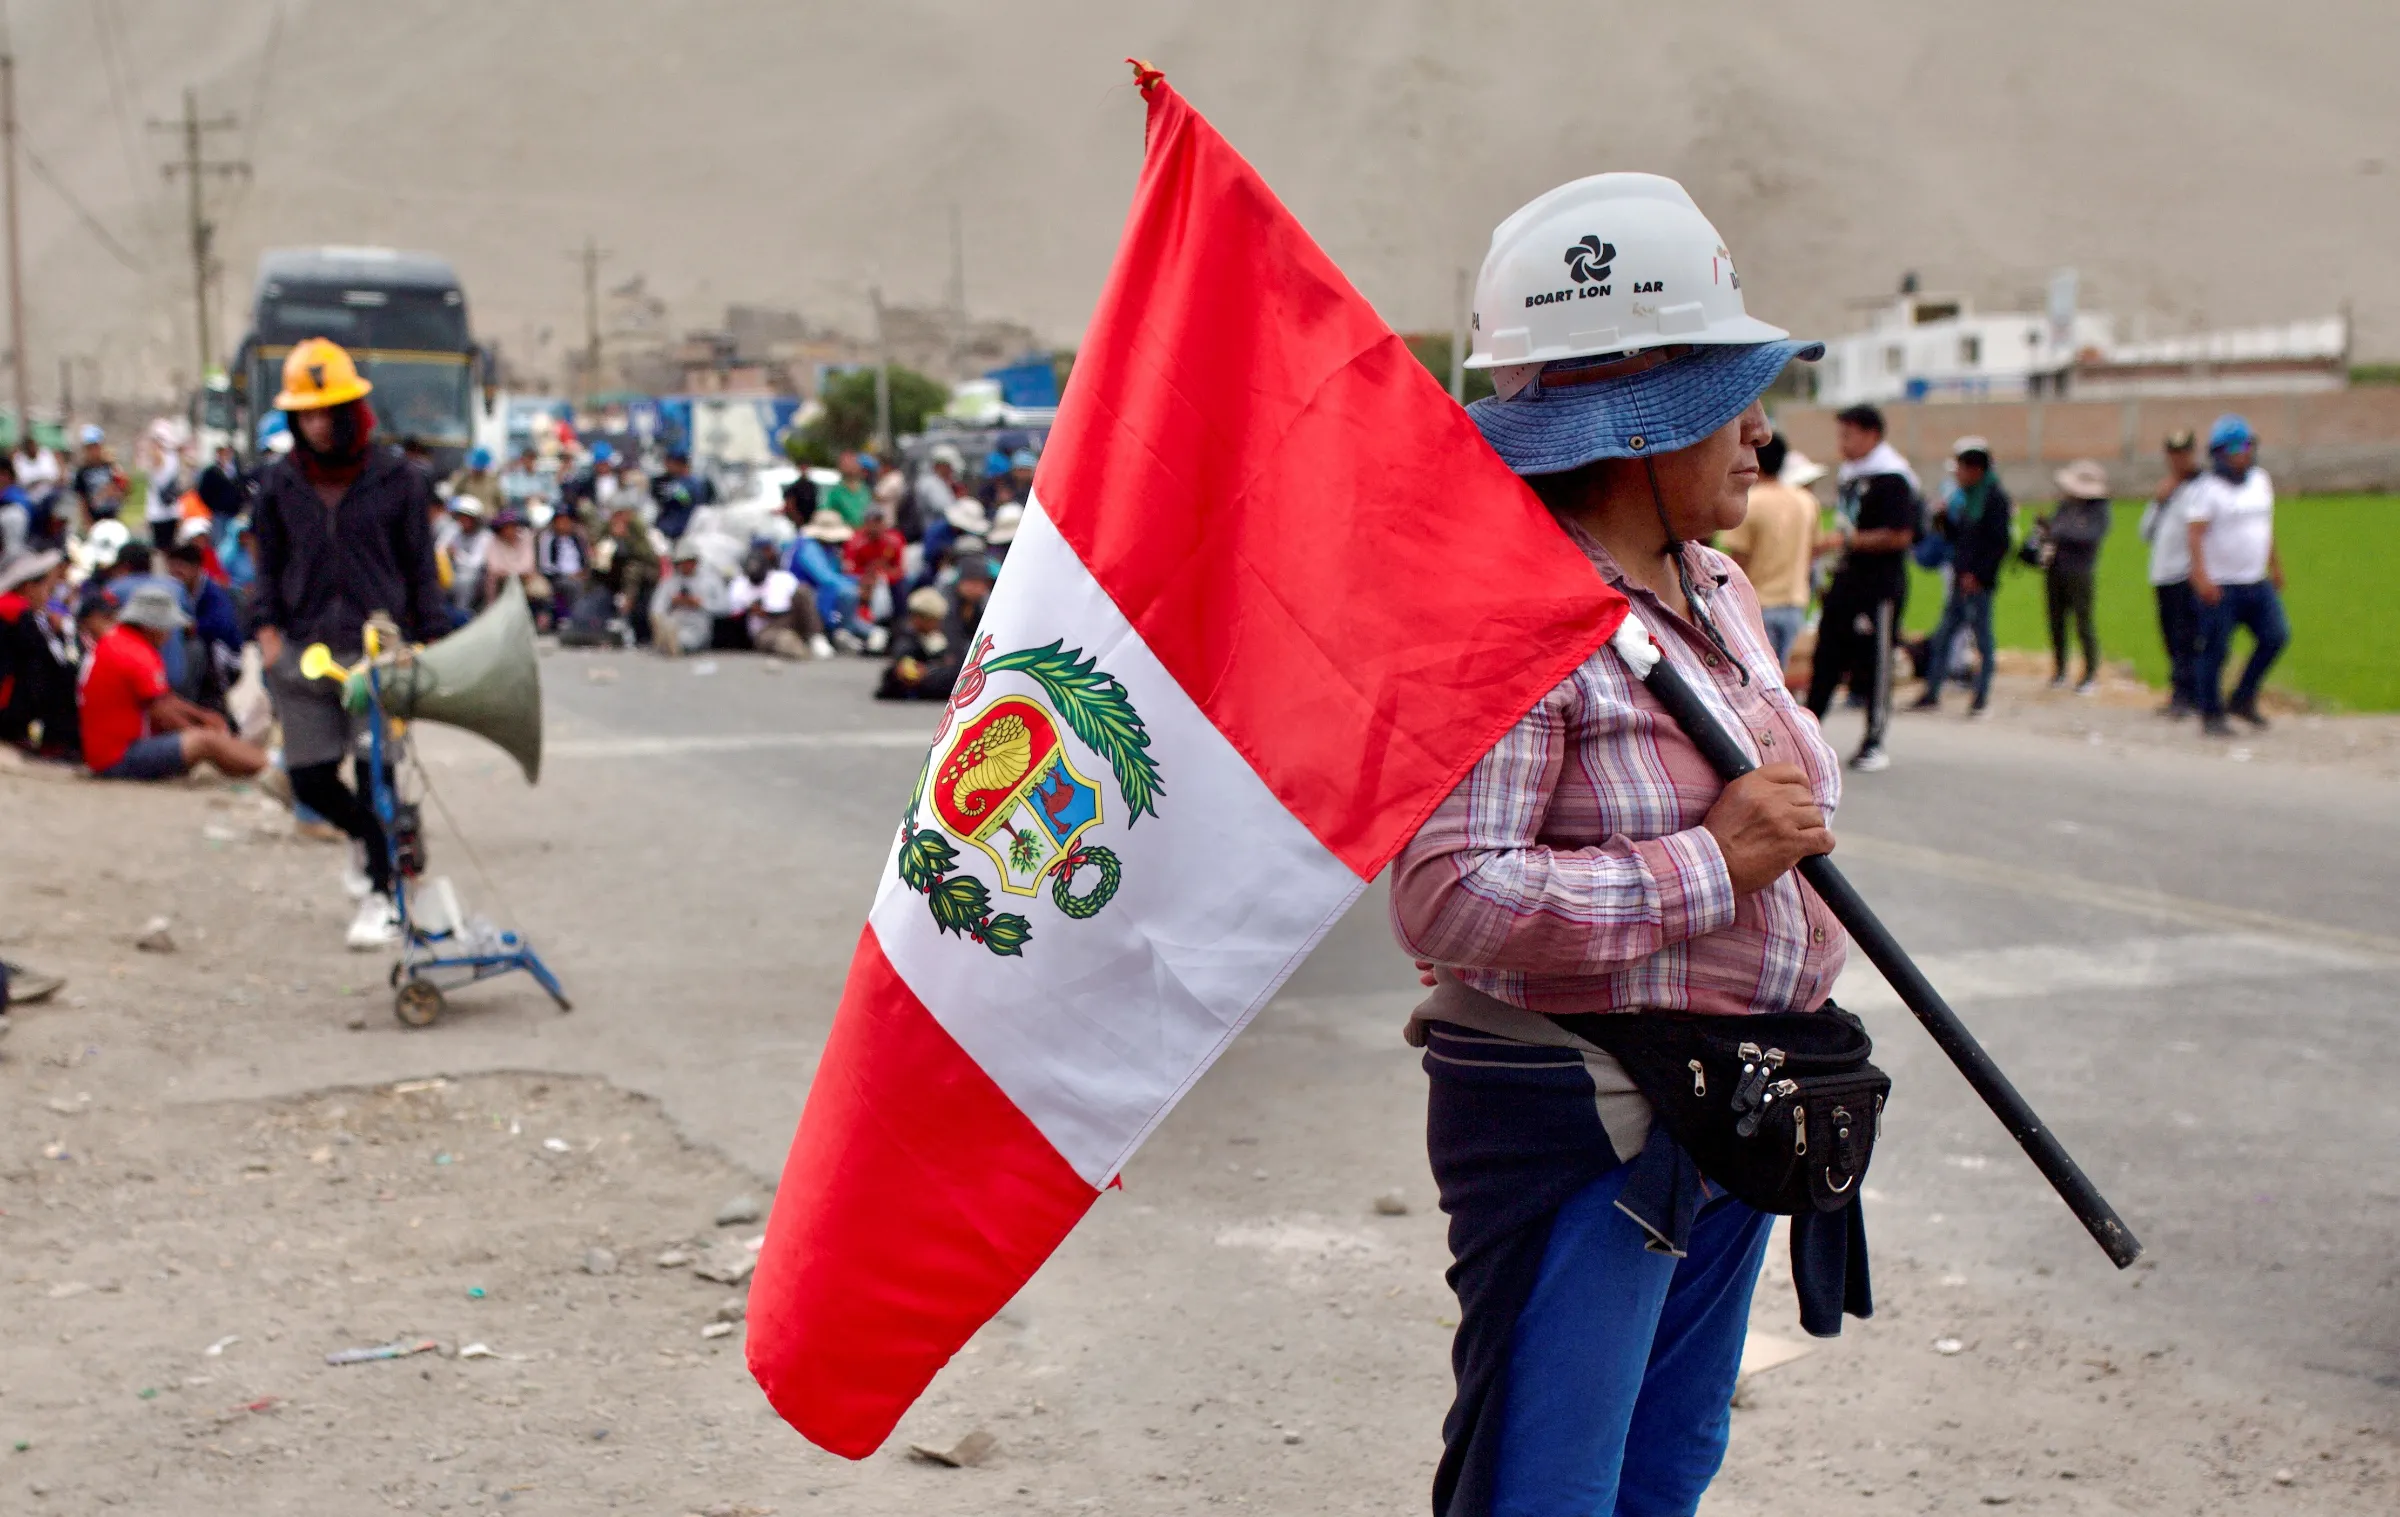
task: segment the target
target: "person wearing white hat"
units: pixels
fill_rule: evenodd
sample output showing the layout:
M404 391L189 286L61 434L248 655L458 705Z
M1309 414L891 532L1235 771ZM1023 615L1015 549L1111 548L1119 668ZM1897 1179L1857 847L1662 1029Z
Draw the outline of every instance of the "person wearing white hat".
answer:
M1666 660L1746 737L1764 766L1727 785L1613 645L1599 647L1499 739L1403 847L1392 869L1391 919L1432 991L1408 1027L1429 1079L1428 1148L1454 1255L1456 1391L1433 1495L1442 1513L1692 1512L1725 1455L1728 1411L1771 1217L1710 1186L1652 1119L1652 1106L1617 1060L1544 1013L1768 1012L1818 1009L1844 957L1841 928L1791 872L1802 858L1827 851L1841 768L1821 733L1785 687L1750 582L1708 539L1743 522L1770 432L1760 398L1789 364L1824 351L1746 312L1731 252L1680 184L1622 172L1577 180L1536 199L1498 227L1474 290L1472 366L1492 372L1496 394L1467 408L1486 441L1541 499L1594 574L1629 598ZM1823 1254L1795 1272L1821 1286Z
M2087 697L2096 693L2100 651L2095 622L2096 562L2110 523L2109 482L2105 466L2095 460L2082 458L2058 470L2053 477L2061 499L2053 513L2039 520L2046 548L2045 585L2049 631L2054 658L2053 690L2067 685L2069 668L2068 626L2071 618L2083 655L2083 676L2075 691Z
M0 740L42 757L63 759L77 747L76 687L80 648L71 619L52 605L66 579L67 557L56 549L44 549L0 558Z
M1813 552L1821 511L1815 496L1786 482L1784 475L1790 452L1779 433L1758 448L1759 481L1750 487L1744 521L1718 536L1717 547L1742 568L1757 593L1764 625L1779 666L1788 663L1790 648L1804 625L1810 599Z

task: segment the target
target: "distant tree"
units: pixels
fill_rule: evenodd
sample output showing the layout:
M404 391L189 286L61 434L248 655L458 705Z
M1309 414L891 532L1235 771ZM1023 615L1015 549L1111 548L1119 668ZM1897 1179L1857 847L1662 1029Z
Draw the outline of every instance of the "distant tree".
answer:
M864 449L872 444L875 424L876 370L871 366L829 375L819 395L823 413L793 434L786 447L797 463L829 465L842 449ZM940 410L949 402L949 388L927 375L895 365L890 371L892 426L896 436L923 431L927 416Z

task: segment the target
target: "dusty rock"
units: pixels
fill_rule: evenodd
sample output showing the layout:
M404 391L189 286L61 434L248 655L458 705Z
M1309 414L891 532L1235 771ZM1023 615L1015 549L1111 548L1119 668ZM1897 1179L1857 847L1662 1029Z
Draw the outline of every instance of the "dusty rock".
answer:
M715 1224L720 1227L754 1224L759 1221L764 1214L761 1204L753 1197L744 1195L733 1198L724 1203L715 1214Z
M135 940L135 945L139 950L158 953L170 953L176 951L177 944L173 935L171 920L165 916L154 916L148 920Z
M998 1439L986 1430L977 1428L948 1449L938 1449L922 1444L911 1444L910 1453L926 1461L954 1468L978 1466L987 1461L998 1448Z
M691 1264L696 1256L692 1251L680 1246L671 1246L657 1256L655 1262L658 1267L664 1269L682 1268Z
M593 1247L585 1251L581 1261L581 1268L585 1273L596 1276L613 1275L617 1270L619 1261L615 1253L608 1249L600 1247Z
M706 1324L700 1330L700 1336L704 1339L719 1339L730 1335L735 1331L734 1323L718 1321Z
M704 1252L693 1266L695 1274L704 1279L727 1285L741 1284L755 1269L757 1255L755 1251L739 1243L724 1243L713 1246Z
M714 1321L728 1324L742 1322L746 1317L746 1302L743 1298L735 1297L721 1303L714 1311L712 1315Z
M1409 1213L1410 1207L1404 1194L1398 1191L1388 1191L1376 1197L1373 1207L1375 1214L1385 1216L1403 1216Z

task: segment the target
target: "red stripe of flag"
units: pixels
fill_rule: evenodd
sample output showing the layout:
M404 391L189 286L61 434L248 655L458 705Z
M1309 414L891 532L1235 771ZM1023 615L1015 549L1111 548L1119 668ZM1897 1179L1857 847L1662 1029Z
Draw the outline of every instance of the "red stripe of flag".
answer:
M1149 84L1149 148L1117 261L1088 331L1035 485L1046 513L1161 662L1297 818L1362 877L1375 874L1498 736L1611 634L1626 609L1431 377L1246 163L1168 84Z
M871 927L863 933L775 1200L749 1298L748 1357L752 1373L784 1419L822 1448L855 1459L872 1453L944 1363L1022 1287L1098 1196L937 1022L892 969Z

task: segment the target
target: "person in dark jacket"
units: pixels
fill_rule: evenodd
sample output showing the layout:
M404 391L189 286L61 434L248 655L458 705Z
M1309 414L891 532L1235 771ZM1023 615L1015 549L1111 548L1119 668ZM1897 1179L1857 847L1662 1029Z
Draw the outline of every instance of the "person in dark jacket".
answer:
M1977 438L1962 439L1954 457L1956 488L1935 515L1933 526L1951 545L1952 582L1944 610L1930 642L1925 688L1911 709L1937 710L1952 651L1962 629L1972 630L1980 659L1970 717L1987 716L1996 657L1992 613L1993 595L2012 540L2011 517L2014 507L1994 469L1987 447Z
M2049 630L2055 660L2051 688L2063 688L2067 682L2069 663L2067 624L2072 617L2084 657L2083 676L2076 693L2087 696L2096 693L2100 654L2094 614L2096 562L2110 524L2109 483L2104 465L2086 458L2069 464L2053 477L2062 495L2058 509L2041 521L2048 554L2045 579Z
M229 442L218 445L213 462L200 473L195 487L217 531L221 534L227 524L242 514L248 502L251 481L242 468L235 450Z
M0 740L40 757L66 761L80 752L76 690L81 648L75 628L53 604L61 592L67 570L63 553L40 549L0 561Z
M373 440L374 416L363 400L372 389L340 346L311 338L293 347L275 404L287 413L295 447L262 477L256 506L257 578L250 622L267 666L266 682L284 733L284 761L295 797L359 844L370 889L349 932L349 946L362 951L385 946L398 937L388 843L367 801L340 780L339 762L356 747L355 719L343 709L338 682L303 678L297 667L302 649L319 642L345 664L361 657L367 617L387 612L410 642L431 642L449 630L428 519L432 488L424 472Z

